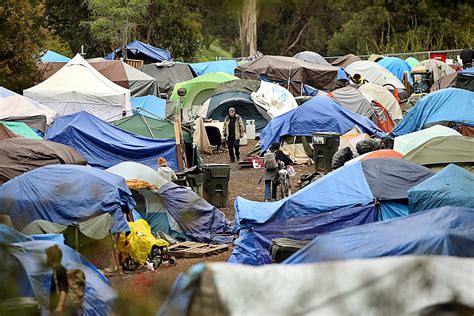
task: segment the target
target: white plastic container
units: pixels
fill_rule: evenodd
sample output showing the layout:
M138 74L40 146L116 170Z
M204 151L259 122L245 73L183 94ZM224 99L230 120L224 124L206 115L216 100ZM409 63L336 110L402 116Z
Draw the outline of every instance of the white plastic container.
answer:
M246 120L246 131L247 139L250 140L255 140L256 136L256 131L255 120Z

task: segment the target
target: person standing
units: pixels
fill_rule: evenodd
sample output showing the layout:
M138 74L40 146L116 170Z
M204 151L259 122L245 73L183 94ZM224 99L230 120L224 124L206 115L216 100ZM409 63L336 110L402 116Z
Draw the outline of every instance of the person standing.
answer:
M280 144L277 142L273 142L270 148L264 155L264 166L265 170L262 179L264 180L265 186L264 201L267 202L277 199L277 188L279 184L278 178L278 174L280 163L281 161L285 167L293 164L293 161L285 154L280 150Z
M470 48L468 44L465 44L464 48L461 52L460 57L462 61L464 69L472 67L473 54L473 50Z
M235 108L230 107L228 113L229 114L225 117L224 122L223 132L227 142L229 151L230 161L235 163L235 159L240 160L240 154L239 149L240 143L240 139L243 138L245 130L242 118L236 113Z
M169 167L167 162L165 158L164 157L160 157L158 160L158 166L159 166L157 171L160 176L169 181L176 180L177 180L177 177L173 170Z
M50 291L50 313L61 313L65 311L67 292L68 294L68 284L67 271L61 263L62 257L62 252L60 248L56 245L46 249L47 265L53 269Z

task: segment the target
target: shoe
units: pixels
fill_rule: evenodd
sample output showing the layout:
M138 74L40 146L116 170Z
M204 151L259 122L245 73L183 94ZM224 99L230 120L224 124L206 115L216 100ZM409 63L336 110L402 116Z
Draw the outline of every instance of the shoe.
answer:
M232 163L235 162L235 159L230 159L231 164Z
M240 157L238 155L236 158L237 161L240 161Z
M270 202L270 200L266 199L265 198L264 202Z

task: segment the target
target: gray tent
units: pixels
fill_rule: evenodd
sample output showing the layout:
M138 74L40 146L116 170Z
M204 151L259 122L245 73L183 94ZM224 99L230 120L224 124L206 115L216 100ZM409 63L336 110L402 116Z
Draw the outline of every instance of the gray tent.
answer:
M277 83L287 89L295 96L302 95L303 85L308 85L314 88L325 91L332 91L337 85L338 71L338 67L310 63L291 57L266 55L250 62L239 66L235 70L235 75L242 79L263 80Z
M375 124L377 121L374 110L371 105L369 101L365 98L359 90L354 87L350 86L345 86L347 87L340 88L329 93L330 96L333 97L336 101L347 109L353 112L366 117L373 121Z
M131 97L135 97L151 95L158 95L158 84L156 79L137 69L123 62L123 66L128 79Z
M305 51L298 53L292 57L310 63L322 65L326 65L330 66L331 64L326 61L321 55L315 52L309 51Z
M363 60L362 59L352 54L350 54L340 57L332 62L331 64L334 66L339 66L343 68L347 67L349 65L354 62L359 61Z
M46 133L47 127L47 120L46 116L42 115L35 115L37 116L19 117L14 117L2 118L2 121L18 122L22 122L29 126L30 128L39 130L43 133Z
M173 90L174 84L192 79L197 76L196 74L188 64L171 62L163 62L161 63L147 64L142 67L141 71L150 76L156 79L158 83L158 96L163 93L164 93L170 96Z

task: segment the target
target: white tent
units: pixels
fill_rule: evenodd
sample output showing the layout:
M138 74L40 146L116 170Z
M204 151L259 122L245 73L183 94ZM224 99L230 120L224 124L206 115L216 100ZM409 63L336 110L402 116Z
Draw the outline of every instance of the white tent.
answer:
M298 107L298 105L293 95L286 89L276 84L261 81L258 91L251 93L251 98L254 103L260 106L267 111L268 115L272 118L285 113L289 111Z
M159 315L169 315L178 313L182 310L188 315L366 315L428 315L445 303L455 303L468 308L474 308L474 275L473 271L474 259L470 258L431 256L421 257L404 256L361 260L352 260L312 264L252 266L223 263L213 263L194 268L182 277L181 284L188 284L180 291L175 289L160 310ZM188 297L193 293L189 300L183 300L181 295Z
M406 89L402 82L389 71L387 69L373 61L357 61L347 66L344 70L352 76L357 73L361 75L365 79L369 82L372 83L383 86L388 84L393 86L397 89ZM393 87L387 86L389 89L393 89Z
M130 98L130 91L110 81L96 70L78 54L74 58L48 79L41 83L24 91L24 95L49 107L55 111L60 115L66 115L81 111L86 111L104 120L116 120L121 117L123 110L131 113Z
M433 125L432 127L418 131L399 136L394 139L394 150L399 152L405 155L410 151L426 142L435 137L444 136L461 136L461 134L455 130L451 128L445 126L439 125Z
M49 108L40 104L37 102L26 97L22 96L0 86L0 94L4 97L0 97L0 120L3 119L17 117L15 118L24 117L29 117L41 115L46 117L47 124L51 124L57 114L56 112Z
M383 105L389 113L393 121L394 120L401 120L403 117L402 111L396 99L390 91L384 87L376 84L370 83L366 83L359 87L359 90L369 102L376 101Z

